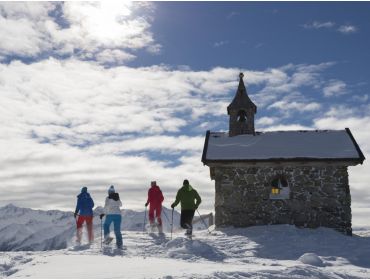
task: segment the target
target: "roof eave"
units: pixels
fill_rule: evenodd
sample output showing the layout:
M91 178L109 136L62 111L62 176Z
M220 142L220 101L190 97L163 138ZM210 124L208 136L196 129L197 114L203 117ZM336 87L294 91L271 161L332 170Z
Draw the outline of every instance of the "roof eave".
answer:
M202 159L202 161L205 165L221 163L234 163L232 162L238 163L242 162L243 163L256 163L277 162L304 162L302 161L309 162L351 162L355 164L362 164L363 160L360 158L317 158L301 157L297 157L295 158L280 158L258 159L206 159Z
M349 128L345 128L345 129L353 143L359 155L359 157L361 161L360 163L363 164L363 161L366 159L359 146L352 134Z
M205 164L206 158L206 156L208 148L209 139L210 135L210 130L207 130L206 134L205 143L204 141L204 146L202 156L201 162L202 161L205 166L206 162Z

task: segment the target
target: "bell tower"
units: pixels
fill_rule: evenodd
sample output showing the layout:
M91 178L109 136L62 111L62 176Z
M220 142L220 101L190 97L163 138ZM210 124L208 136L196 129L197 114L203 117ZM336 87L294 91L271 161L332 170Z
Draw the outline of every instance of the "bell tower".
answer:
M230 116L229 123L229 136L235 136L243 134L255 134L254 120L254 116L257 111L257 106L252 102L248 96L243 80L244 74L240 72L239 77L239 83L237 91L234 98L227 108L228 115Z

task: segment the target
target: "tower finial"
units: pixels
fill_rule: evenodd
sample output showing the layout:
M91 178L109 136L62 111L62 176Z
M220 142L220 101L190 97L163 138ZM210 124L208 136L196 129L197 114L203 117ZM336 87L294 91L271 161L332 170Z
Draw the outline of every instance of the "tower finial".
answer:
M244 75L242 72L240 72L239 77L241 79L243 79Z

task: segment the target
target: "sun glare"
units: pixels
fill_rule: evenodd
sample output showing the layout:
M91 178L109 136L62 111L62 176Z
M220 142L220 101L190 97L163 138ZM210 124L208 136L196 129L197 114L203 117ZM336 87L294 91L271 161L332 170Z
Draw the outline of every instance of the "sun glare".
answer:
M81 24L90 36L99 40L100 41L109 41L114 40L118 37L126 36L131 32L127 27L126 22L132 13L132 2L126 1L103 1L101 2L86 2L81 4L79 11L82 18Z

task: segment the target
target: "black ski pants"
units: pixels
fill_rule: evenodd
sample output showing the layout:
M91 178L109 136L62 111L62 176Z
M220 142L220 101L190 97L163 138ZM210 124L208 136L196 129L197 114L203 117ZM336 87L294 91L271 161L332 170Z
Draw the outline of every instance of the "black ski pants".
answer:
M192 228L192 223L195 212L195 210L181 210L180 225L183 229L187 229Z

